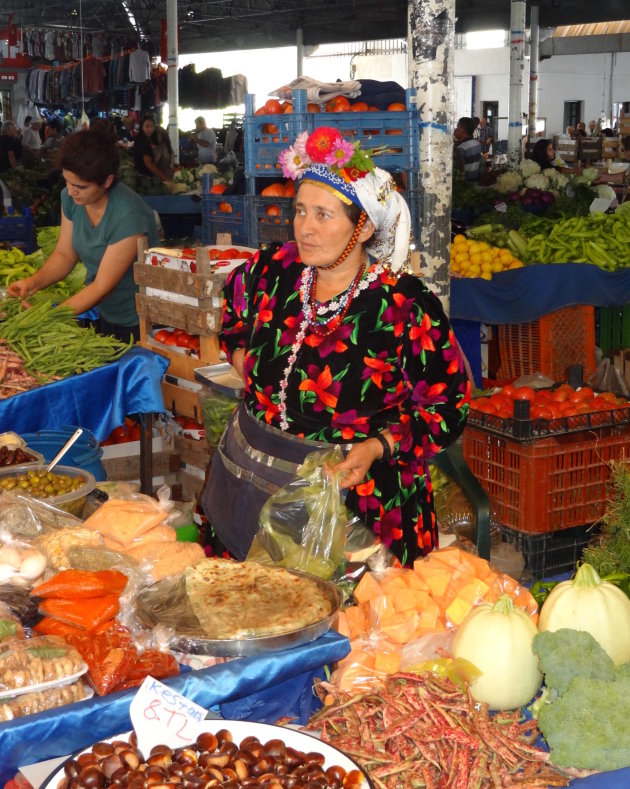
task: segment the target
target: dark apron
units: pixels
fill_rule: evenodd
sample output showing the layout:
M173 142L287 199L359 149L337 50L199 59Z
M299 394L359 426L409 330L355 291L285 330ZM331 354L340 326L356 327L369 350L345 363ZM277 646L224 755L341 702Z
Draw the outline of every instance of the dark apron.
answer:
M293 479L299 466L310 452L331 448L329 443L303 439L268 425L252 416L242 402L232 416L213 456L208 479L201 500L203 511L221 541L232 555L240 560L245 559L258 528L258 518L263 505L270 496ZM342 449L347 450L350 445L343 445Z

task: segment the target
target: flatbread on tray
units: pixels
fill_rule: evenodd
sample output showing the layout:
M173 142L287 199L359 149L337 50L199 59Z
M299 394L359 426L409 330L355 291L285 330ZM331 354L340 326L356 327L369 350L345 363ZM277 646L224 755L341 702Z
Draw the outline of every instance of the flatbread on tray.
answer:
M218 640L229 639L247 639L279 635L299 630L322 620L331 613L331 601L315 580L280 568L268 567L252 562L238 562L222 559L208 558L186 569L185 582L189 601L206 638Z

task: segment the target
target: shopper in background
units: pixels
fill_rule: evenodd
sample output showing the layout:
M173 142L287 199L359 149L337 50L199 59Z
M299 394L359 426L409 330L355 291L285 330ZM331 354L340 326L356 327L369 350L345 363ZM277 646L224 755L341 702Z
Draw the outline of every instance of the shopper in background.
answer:
M459 120L454 133L455 142L454 161L456 169L463 171L467 180L471 182L478 182L481 175L481 160L482 150L480 142L473 138L474 128L474 122L472 118L468 117L462 117Z
M39 158L42 144L39 132L42 122L39 117L35 118L31 115L25 117L24 124L24 129L22 135L22 144L23 150L35 157Z
M168 132L167 130L160 126L156 126L154 135L155 137L155 146L153 150L154 157L154 161L157 166L162 172L166 173L169 179L173 177L175 160L174 153Z
M368 153L342 138L338 130L324 126L311 134L305 132L279 158L285 176L297 180L294 225L295 240L278 249L259 252L230 275L225 286L221 346L245 383L244 402L232 418L212 462L202 502L208 520L225 546L238 558L243 559L258 528L258 513L272 491L290 480L292 469L314 450L340 445L347 454L332 470L340 474L340 487L348 491L345 503L406 565L437 547L437 530L427 460L457 439L464 427L471 389L459 348L441 305L422 280L407 269L410 244L410 213L390 174L374 166Z
M481 146L482 154L487 154L493 141L493 133L491 127L488 126L487 119L484 117L480 119L479 125L476 131L476 136Z
M17 129L14 121L6 121L2 124L0 138L0 172L5 172L12 169L16 169L22 158L22 145L17 136Z
M583 137L587 136L586 127L584 122L583 121L579 121L576 125L576 137Z
M135 302L136 287L133 278L132 265L137 255L137 241L145 235L150 246L159 243L153 212L140 196L123 184L117 182L119 154L115 132L107 121L100 120L93 128L78 132L64 139L59 152L60 163L66 187L61 194L61 229L56 247L42 267L34 275L9 285L8 294L25 299L45 287L61 280L70 273L80 258L87 268L86 286L63 303L78 315L94 307L99 311L99 330L125 341L140 336Z
M596 135L596 131L597 125L596 121L594 119L589 121L588 128L588 132L589 136L594 136Z
M42 156L48 159L54 160L63 140L61 123L58 119L54 118L47 122L45 132L45 139L41 147L41 152Z
M200 165L216 162L216 143L217 145L216 135L213 129L207 127L205 119L202 115L195 119L195 133L191 134L190 138L198 147L198 161Z
M539 164L541 170L545 170L554 166L555 156L555 151L551 140L544 138L540 138L535 144L530 155L527 157Z
M165 182L169 181L171 176L161 167L156 162L156 150L158 146L158 141L155 132L156 128L153 116L147 115L143 117L138 135L134 142L133 152L134 156L135 168L140 175L152 176L160 181Z

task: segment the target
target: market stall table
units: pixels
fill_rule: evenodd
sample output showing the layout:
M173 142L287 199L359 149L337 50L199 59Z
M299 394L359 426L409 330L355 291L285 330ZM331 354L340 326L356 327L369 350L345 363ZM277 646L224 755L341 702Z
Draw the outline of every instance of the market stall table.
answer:
M190 671L162 681L175 691L189 698L209 710L219 704L222 717L272 722L286 715L293 716L304 724L314 709L315 698L312 691L313 676L322 676L324 667L345 657L349 651L349 640L334 631L330 631L315 641L295 648L252 657L246 657L197 671ZM14 776L19 767L70 754L102 739L126 732L131 728L129 704L136 691L132 689L92 699L0 724L0 781L2 785Z
M202 210L201 197L196 194L150 195L143 195L143 199L152 209L158 213L167 238L177 238L197 235L196 228L201 226L201 218Z
M169 362L161 356L145 349L133 347L117 361L82 374L56 381L0 401L0 432L13 431L19 434L47 429L56 430L62 425L70 424L90 429L100 441L104 440L115 427L123 423L125 416L132 414L147 415L141 437L141 481L143 490L150 490L152 473L150 447L152 414L165 411L160 381Z

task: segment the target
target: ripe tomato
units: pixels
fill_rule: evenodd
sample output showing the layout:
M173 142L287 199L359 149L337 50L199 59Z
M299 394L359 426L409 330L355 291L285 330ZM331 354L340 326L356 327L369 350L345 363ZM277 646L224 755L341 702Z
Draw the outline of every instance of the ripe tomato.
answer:
M387 111L405 111L407 107L403 104L398 102L394 102L387 106Z
M356 112L368 112L368 105L366 102L358 101L352 104L349 111Z
M181 336L182 335L187 334L185 330L181 328L174 328L172 332L173 336L177 337L176 338Z
M109 437L115 444L119 443L123 443L129 440L129 434L124 426L118 426L112 430Z
M343 112L350 111L351 107L349 100L344 96L337 96L330 99L326 104L326 112Z
M320 112L320 108L319 104L313 102L309 102L308 104L307 102L307 112L313 112L318 113Z
M593 389L589 386L582 386L579 391L584 394L585 399L589 400L593 398L594 397L594 393Z
M267 100L264 106L265 112L268 114L277 114L282 113L283 109L282 103L277 99L272 98Z
M275 205L271 205L266 208L266 212L265 212L267 216L280 216L281 214L281 210L279 206Z
M190 336L185 331L176 337L176 345L179 347L185 348L189 347Z
M535 392L533 388L528 386L522 386L515 389L514 399L519 400L533 400L535 397Z
M141 432L139 424L135 424L129 431L128 436L129 434L129 440L132 441L140 440L140 436Z
M173 346L177 345L177 339L173 333L167 332L167 335L161 342L166 345Z
M502 388L501 393L503 396L511 399L514 398L515 393L516 389L512 384L507 384Z
M161 329L155 333L154 338L157 341L163 343L167 342L168 338L172 336L171 332L165 329Z
M534 406L531 411L531 419L541 419L550 420L553 418L553 414L550 408L541 405L539 406Z

